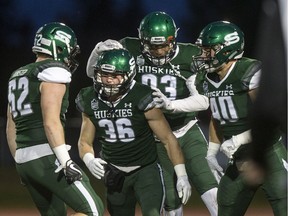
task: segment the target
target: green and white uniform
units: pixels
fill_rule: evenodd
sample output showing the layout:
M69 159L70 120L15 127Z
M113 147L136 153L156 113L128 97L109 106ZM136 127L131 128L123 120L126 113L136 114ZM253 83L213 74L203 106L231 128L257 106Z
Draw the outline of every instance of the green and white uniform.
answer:
M29 191L37 207L42 215L67 215L65 203L75 211L85 213L88 215L103 215L104 209L103 203L94 191L90 184L87 176L82 172L83 176L83 180L68 184L65 178L63 170L58 173L54 171L60 166L49 144L44 130L41 106L41 99L40 84L45 81L59 83L66 83L67 88L62 102L60 118L64 128L65 122L65 114L68 107L68 89L71 78L71 74L68 68L62 63L52 60L47 60L39 62L32 63L20 68L13 72L9 80L8 91L8 96L9 104L16 128L16 138L17 148L15 157L16 167L22 181Z
M153 65L149 60L145 59L141 53L140 46L140 39L128 37L121 40L121 42L130 52L135 57L137 66L137 74L135 80L143 84L158 88L168 99L173 100L181 99L189 97L190 94L185 82L186 79L193 75L191 72L190 67L192 56L198 53L199 51L197 47L191 44L177 43L177 47L175 57L167 64L158 67ZM201 130L197 124L196 118L197 114L196 112L185 112L179 113L165 112L165 116L171 128L178 139L180 145L185 158L185 166L190 181L196 189L201 195L218 185L211 171L205 158L207 151L207 142ZM171 210L178 209L181 204L181 201L175 188L175 176L173 166L167 155L165 148L160 144L157 145L158 156L163 169L166 194L165 205L165 209L169 211Z
M164 195L162 174L161 169L158 163L156 148L153 132L150 128L145 116L145 111L152 107L153 98L152 97L152 89L147 86L137 83L134 80L130 90L126 94L116 101L111 103L101 99L100 95L96 94L93 87L83 88L79 93L76 100L77 108L87 115L96 128L96 140L102 149L101 154L102 159L124 171L125 168L134 171L125 173L125 181L121 192L118 192L109 190L107 194L108 209L111 214L130 216L135 215L136 202L140 204L143 215L159 215L163 205Z
M230 139L233 135L237 135L245 131L250 129L248 116L252 105L248 92L258 87L261 68L261 63L255 59L243 58L234 63L224 78L220 82L217 73L200 73L197 79L197 87L200 92L209 97L212 114L218 125L223 135L224 139ZM244 215L258 187L252 187L246 186L239 174L236 163L242 161L248 156L249 144L246 144L239 147L233 156L233 160L229 163L224 176L221 179L218 190L218 200L219 210L218 214L222 216L240 216ZM273 209L275 215L286 215L287 201L286 181L287 177L287 171L284 167L287 159L287 153L283 144L279 133L274 140L275 144L267 151L267 159L272 167L267 179L261 187L264 191Z

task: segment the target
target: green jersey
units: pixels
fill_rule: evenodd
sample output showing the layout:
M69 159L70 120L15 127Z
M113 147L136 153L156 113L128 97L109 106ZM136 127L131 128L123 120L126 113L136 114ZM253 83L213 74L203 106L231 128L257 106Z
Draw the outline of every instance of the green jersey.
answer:
M125 48L129 50L136 60L137 68L137 74L135 78L136 81L146 85L160 89L165 96L171 100L182 99L190 96L190 93L186 85L185 80L194 74L190 71L191 60L194 55L199 53L198 47L189 43L177 43L177 47L175 56L170 62L161 66L156 66L152 64L149 60L144 57L141 53L140 46L141 48L140 40L137 38L126 37L120 41ZM193 112L185 113L171 113L166 112L165 116L172 130L176 130L182 127L187 124L190 120L195 119L197 113Z
M153 134L145 117L145 111L150 108L153 101L152 94L152 89L147 86L134 82L129 92L120 99L112 103L102 100L100 96L94 90L92 86L81 89L76 99L76 105L79 110L87 115L96 128L96 140L101 146L103 159L115 165L122 166L142 166L150 164L156 160L157 156L156 147Z
M217 73L200 73L197 77L196 83L198 91L208 97L210 102L210 106L213 117L219 124L224 137L229 139L232 135L236 135L249 129L250 129L248 114L252 106L252 102L248 93L249 91L258 87L261 69L261 62L253 59L246 58L242 58L232 65L232 66L224 78L219 82Z
M48 143L48 141L44 130L41 106L41 97L40 86L41 82L51 82L66 83L67 87L62 103L60 117L64 128L65 121L65 114L69 105L68 98L68 86L71 80L71 74L68 68L63 63L52 60L51 59L29 64L20 68L13 72L9 80L8 89L8 101L16 128L16 138L17 148L21 148L39 144Z

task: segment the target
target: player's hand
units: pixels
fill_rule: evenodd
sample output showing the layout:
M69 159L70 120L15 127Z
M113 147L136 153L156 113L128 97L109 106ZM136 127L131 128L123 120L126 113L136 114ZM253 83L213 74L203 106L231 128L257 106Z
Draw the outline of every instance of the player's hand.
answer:
M173 110L172 103L159 89L155 88L152 89L155 90L152 94L154 96L155 96L153 99L156 108L161 108L165 110L169 110L169 111Z
M99 54L104 51L115 49L118 49L123 48L122 44L121 44L116 40L108 39L103 42L102 41L96 44L95 48L95 52L98 54Z
M82 180L82 173L80 168L75 162L74 163L71 159L66 162L66 169L65 167L64 172L67 182L69 183L73 183L74 181L78 181Z
M176 186L178 193L179 198L181 198L183 204L186 204L190 197L192 192L191 190L191 186L189 182L188 177L187 175L183 176L179 176L177 179L177 182Z
M223 173L223 169L219 164L217 160L216 155L210 155L206 157L208 164L212 172L215 177L215 179L217 180L218 184L221 178L224 174Z
M227 140L221 144L220 151L221 151L230 159L231 159L233 155L237 150L239 146L238 145L234 143L233 138Z
M105 171L103 164L104 165L108 163L100 158L95 158L91 160L86 164L86 165L92 174L98 179L100 179L104 177Z
M121 45L118 41L110 39L108 39L103 42L102 41L96 44L95 48L94 48L89 57L86 68L86 72L88 77L93 78L94 76L94 67L96 63L97 59L101 52L114 49L118 49L123 48L122 43Z

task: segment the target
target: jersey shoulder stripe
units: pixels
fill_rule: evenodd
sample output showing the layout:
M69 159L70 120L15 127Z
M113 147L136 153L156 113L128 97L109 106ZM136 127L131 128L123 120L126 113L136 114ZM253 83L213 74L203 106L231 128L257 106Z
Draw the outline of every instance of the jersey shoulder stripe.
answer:
M250 90L259 87L261 72L262 65L261 61L255 60L256 59L245 58L246 57L243 58L237 62L237 67L239 72L242 72L241 82L243 86L243 90L244 89Z
M139 38L133 37L126 37L124 38L123 38L119 41L123 46L125 48L136 58L136 56L140 55L141 53L141 49L140 51L141 46L141 42Z

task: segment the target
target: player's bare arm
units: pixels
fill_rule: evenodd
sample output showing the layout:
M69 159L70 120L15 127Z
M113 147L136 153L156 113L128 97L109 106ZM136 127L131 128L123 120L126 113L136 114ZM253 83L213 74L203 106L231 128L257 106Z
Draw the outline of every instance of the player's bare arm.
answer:
M15 124L12 118L12 114L11 114L9 105L8 104L7 111L7 124L6 126L7 140L10 151L14 159L15 155L16 149L17 146L16 141L16 135Z
M50 145L53 148L65 143L65 139L63 127L60 120L59 115L60 117L60 111L63 97L65 93L66 88L65 84L42 82L40 89L41 91L41 104L43 120L45 131L47 137Z
M172 132L170 127L163 114L161 110L156 108L154 108L144 113L150 127L159 140L163 143L167 151L167 153L174 167L175 172L177 176L177 182L176 186L178 193L179 198L181 198L183 204L186 204L188 200L191 195L191 188L186 171L184 159L180 146L175 136Z
M155 108L146 112L145 115L150 127L159 140L164 144L167 151L169 157L173 164L174 165L184 163L184 158L180 147L176 138L172 132L169 125L160 109Z
M100 158L96 157L95 156L93 146L93 144L95 136L96 129L94 125L87 115L84 113L82 113L82 122L78 144L79 155L91 173L98 179L100 179L104 177L105 170L104 169L104 165L108 163Z
M82 113L82 122L78 144L79 154L80 158L83 158L86 153L92 153L94 156L93 144L95 135L95 131L96 131L95 127L89 118L86 114Z
M252 101L253 102L254 102L257 96L258 90L258 88L254 88L256 89L253 89L248 92L249 96Z
M209 142L212 142L220 144L221 143L223 138L222 137L221 133L220 132L217 128L217 124L213 118L212 116L209 124Z

